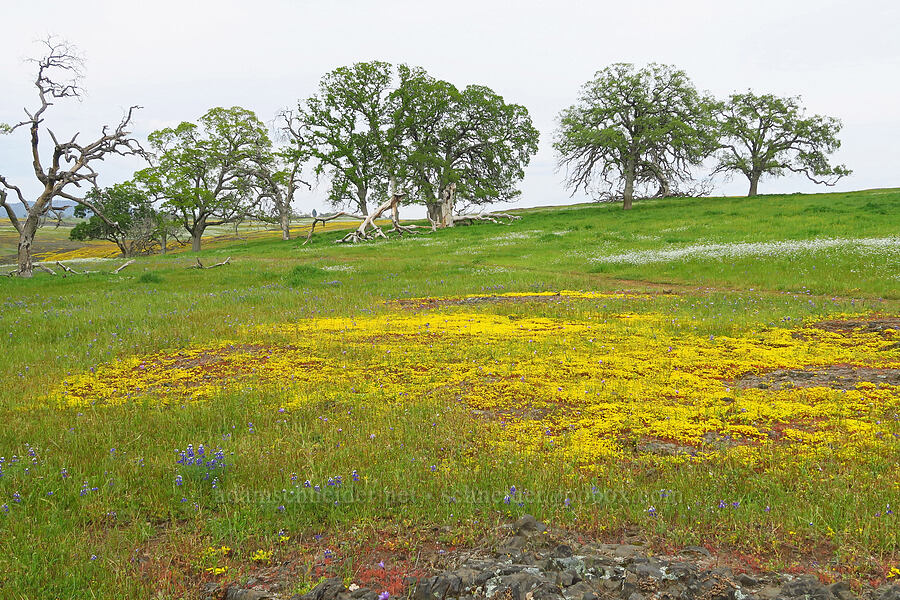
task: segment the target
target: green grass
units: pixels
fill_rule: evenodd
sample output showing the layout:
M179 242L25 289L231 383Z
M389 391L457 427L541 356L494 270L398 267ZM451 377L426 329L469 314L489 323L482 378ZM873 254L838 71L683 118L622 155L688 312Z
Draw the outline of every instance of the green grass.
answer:
M464 406L423 399L402 409L376 410L379 398L356 398L350 382L340 382L288 415L277 412L287 392L273 387L225 393L211 402L163 407L148 400L76 409L46 405L41 399L64 378L121 357L229 338L241 327L339 315L359 316L392 310L384 299L555 289L677 291L636 308L630 300L482 306L478 310L556 318L630 310L655 310L678 316L691 331L717 336L834 312L868 310L897 314L900 309L900 251L896 248L861 250L855 246L725 259L692 255L686 259L644 263L608 262L608 257L632 252L674 250L700 244L733 244L833 238L887 238L900 236L900 189L853 193L645 201L628 212L609 204L521 210L522 219L508 226L482 225L354 246L334 245L340 233L324 233L305 246L299 240L253 239L213 247L198 254L204 263L232 256L231 265L209 270L186 269L196 258L189 253L142 258L117 276L106 272L64 278L38 273L32 280L0 279L0 419L0 456L6 457L0 482L0 503L10 506L0 517L0 597L140 597L161 589L162 597L190 596L216 561L202 555L207 546L231 545L229 580L251 571L250 552L265 547L286 558L296 543L311 553L335 546L349 527L396 527L425 532L434 524L455 526L441 541L472 538L486 523L527 511L557 523L606 533L638 528L655 545L701 544L758 555L778 567L800 559L814 545L851 573L870 574L897 560L899 526L871 515L888 503L899 507L896 462L888 457L839 472L826 462L815 472L793 464L788 453L767 473L736 464L653 468L622 464L595 478L581 478L572 464L534 461L511 451L484 452L478 424ZM174 450L190 443L223 447L231 463L215 490L201 480L175 486ZM292 486L307 479L320 482L357 470L362 480L316 497ZM467 465L459 481L421 476L421 464ZM524 508L502 502L510 484L533 494ZM706 510L724 499L741 503L741 511ZM655 506L663 518L647 519L647 505ZM286 531L291 541L279 543L279 530Z

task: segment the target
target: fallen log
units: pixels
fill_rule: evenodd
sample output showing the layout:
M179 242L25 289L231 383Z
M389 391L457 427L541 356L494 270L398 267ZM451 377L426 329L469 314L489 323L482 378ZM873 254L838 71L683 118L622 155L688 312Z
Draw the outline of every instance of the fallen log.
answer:
M113 271L113 274L117 274L124 269L135 262L133 259L126 262L117 268Z
M81 272L79 272L65 265L58 261L56 261L55 264L66 272L68 273L75 274L84 274Z
M387 234L374 222L387 210L391 209L391 218L394 229L390 230L403 234L404 230L404 226L400 226L398 217L399 209L399 204L406 194L403 192L394 192L391 197L380 205L370 214L365 218L358 228L352 231L340 239L335 241L335 243L357 243L363 241L375 239L375 237L379 237L387 239ZM411 232L407 226L405 232Z

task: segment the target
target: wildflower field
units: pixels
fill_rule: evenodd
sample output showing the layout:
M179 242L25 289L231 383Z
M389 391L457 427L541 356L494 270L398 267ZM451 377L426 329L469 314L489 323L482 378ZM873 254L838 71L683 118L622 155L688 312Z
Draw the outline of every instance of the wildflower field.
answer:
M186 270L194 254L144 258L122 273L0 281L0 413L0 597L193 597L205 581L239 581L263 569L292 565L300 592L328 572L354 579L381 572L375 586L396 594L401 580L383 569L392 552L459 548L478 543L487 527L526 514L610 541L638 538L656 549L699 545L757 568L802 570L882 582L900 569L900 250L900 190L875 190L857 193L647 201L627 213L612 205L588 205L528 210L512 226L482 225L351 247L332 244L339 232L326 231L307 245L264 237L214 245L200 257L233 256L231 265L206 271Z

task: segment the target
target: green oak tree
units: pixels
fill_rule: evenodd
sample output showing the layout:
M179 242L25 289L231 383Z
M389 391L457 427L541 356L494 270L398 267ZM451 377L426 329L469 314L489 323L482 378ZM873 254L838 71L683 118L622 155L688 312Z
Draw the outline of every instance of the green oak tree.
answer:
M509 103L487 86L471 85L460 91L451 83L430 77L423 69L400 66L399 71L399 85L392 95L395 111L395 139L402 140L395 158L395 173L412 188L413 198L426 204L430 220L446 227L454 225L452 211L458 201L472 206L509 201L520 195L517 184L524 176L524 170L537 150L539 136L525 107Z
M338 68L323 77L316 94L299 103L296 111L290 114L289 125L282 130L295 141L309 148L317 177L326 176L331 180L328 199L333 206L349 206L367 216L371 198L384 196L387 192L391 169L394 162L393 115L390 98L394 83L394 68L388 63L373 61Z
M210 110L199 119L199 124L183 122L176 127L158 130L147 136L154 151L150 167L135 174L135 181L154 201L158 201L189 234L193 251L201 250L201 238L207 227L241 221L254 211L261 201L258 191L262 184L259 177L260 166L272 164L272 145L265 126L252 111L239 107L224 108L218 107Z
M728 100L719 105L717 113L722 141L722 148L718 155L717 173L742 173L749 181L749 196L757 196L759 180L764 176L782 176L786 171L802 174L815 183L833 185L841 178L852 172L843 165L831 165L827 157L841 147L837 136L843 124L835 118L819 115L806 116L799 97L779 97L769 94L757 94L749 92L731 94Z
M125 257L148 253L158 244L160 219L146 194L129 181L103 189L95 188L88 192L87 197L93 206L106 217L102 219L90 209L83 205L77 205L74 209L74 216L85 220L77 224L70 233L70 239L79 241L90 240L106 240L115 243Z
M712 116L711 101L699 94L685 72L668 65L652 64L637 70L632 64L617 63L597 72L594 78L583 86L577 103L561 112L554 144L560 169L565 169L567 184L573 194L579 190L597 194L599 198L623 198L623 209L630 209L635 195L651 195L650 190L663 195L672 193L673 185L692 180L692 168L700 165L717 147L716 129Z

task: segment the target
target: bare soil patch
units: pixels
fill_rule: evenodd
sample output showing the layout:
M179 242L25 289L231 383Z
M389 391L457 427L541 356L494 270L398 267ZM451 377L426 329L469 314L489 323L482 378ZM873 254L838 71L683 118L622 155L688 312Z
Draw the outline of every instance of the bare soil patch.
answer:
M148 369L159 369L166 370L179 369L195 371L197 375L194 381L181 381L180 385L189 386L200 385L203 381L220 379L225 380L255 373L265 366L274 353L297 350L294 346L279 346L259 344L235 344L198 353L173 354L165 357L166 361L158 357L150 361L145 361L133 368L133 372ZM295 368L313 368L318 366L318 361L296 362Z
M813 367L805 369L779 369L760 374L749 374L730 383L739 388L754 388L778 390L788 388L828 387L841 390L855 389L859 383L867 382L879 385L900 386L900 369L865 367L842 365L831 365L822 367Z
M815 323L813 327L827 331L838 333L849 333L855 331L869 332L883 334L888 333L888 330L900 331L900 316L880 316L867 319L835 320L828 320Z

